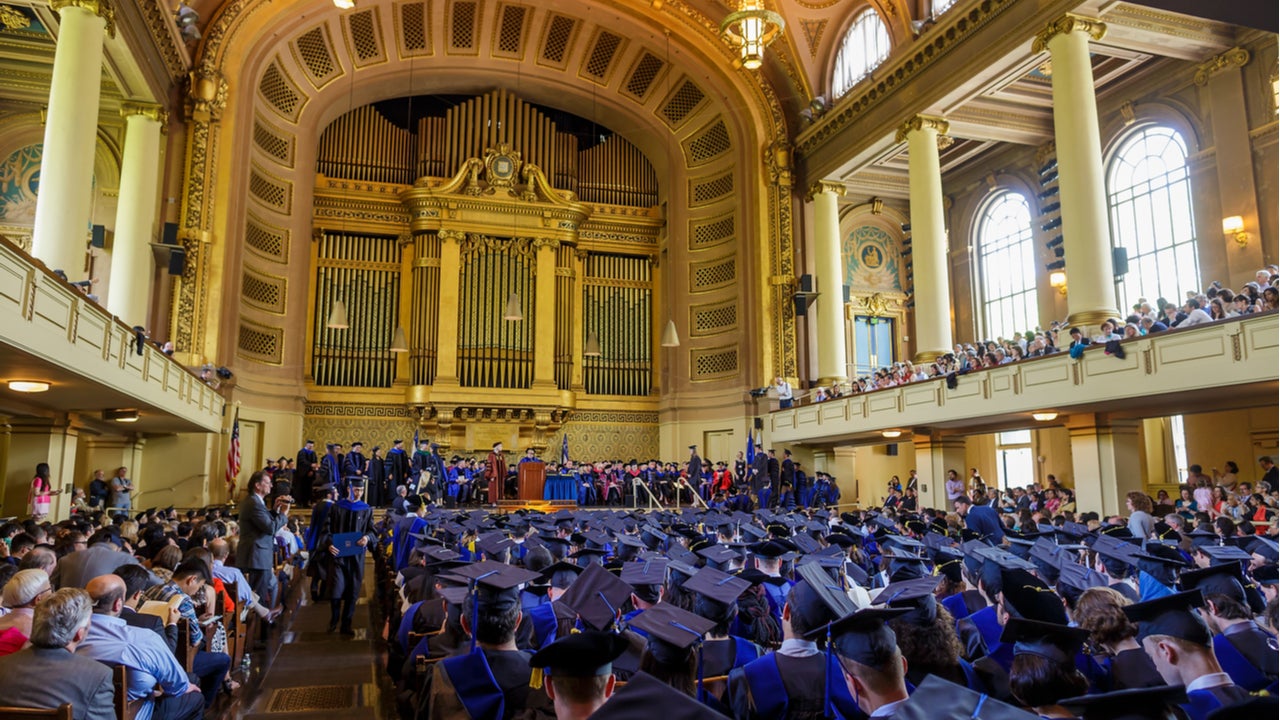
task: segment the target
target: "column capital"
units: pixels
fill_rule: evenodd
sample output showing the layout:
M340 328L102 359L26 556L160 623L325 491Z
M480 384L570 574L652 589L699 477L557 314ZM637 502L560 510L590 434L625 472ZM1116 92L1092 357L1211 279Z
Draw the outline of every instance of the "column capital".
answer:
M115 25L114 10L111 0L49 0L49 4L52 10L59 13L64 9L70 7L78 7L102 18L105 22L105 29L108 36L115 38Z
M557 238L539 237L532 240L532 245L535 250L540 250L545 248L553 250L557 249L561 243Z
M830 193L838 197L843 197L846 193L846 187L842 182L827 180L820 180L813 183L809 188L806 194L806 200L811 201L820 193Z
M1198 86L1206 86L1212 77L1232 67L1244 67L1251 60L1251 55L1247 49L1240 47L1234 47L1224 52L1211 57L1197 66L1194 75L1194 83Z
M1106 25L1099 20L1071 14L1067 14L1057 20L1051 22L1037 34L1033 42L1033 52L1039 53L1048 49L1048 44L1052 38L1058 35L1079 32L1087 33L1094 40L1100 40L1105 36L1107 29Z
M437 236L443 241L451 242L460 244L465 237L466 233L460 230L446 229L442 229L437 232Z
M125 102L121 104L120 113L121 117L127 119L133 116L141 116L158 123L164 128L168 123L169 117L169 113L163 106L151 103L131 102Z
M899 143L906 142L910 132L933 129L938 134L940 147L946 147L941 144L949 129L949 122L943 118L934 116L922 115L917 115L905 121L899 128L895 136L895 142ZM947 137L946 144L950 144L951 140Z

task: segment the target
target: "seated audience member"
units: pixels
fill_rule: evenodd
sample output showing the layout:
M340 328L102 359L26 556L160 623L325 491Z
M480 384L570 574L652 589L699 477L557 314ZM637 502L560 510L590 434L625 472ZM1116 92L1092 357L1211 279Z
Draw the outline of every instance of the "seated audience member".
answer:
M38 601L50 593L51 589L48 576L41 570L35 569L19 570L5 585L0 595L0 600L9 612L0 619L0 631L15 630L21 633L24 639L30 637L35 607Z
M178 642L186 642L198 647L203 644L204 634L191 597L203 591L210 578L208 569L204 562L197 558L191 558L182 562L174 571L170 580L147 590L144 594L145 599L169 604L178 608L181 616L189 621L190 629L188 638L178 638ZM224 653L214 653L201 650L196 652L192 665L192 671L200 680L200 686L207 708L213 701L225 681L228 692L236 687L226 678L230 665L230 658Z
M138 710L135 720L195 720L203 714L204 703L198 687L188 681L185 671L163 640L150 631L129 626L120 616L125 601L126 583L118 576L111 574L92 579L88 584L87 591L93 603L93 615L87 634L75 652L110 665L123 665L128 668L128 700L146 700Z
M140 565L123 565L112 573L121 578L126 585L125 602L119 617L130 626L149 630L157 634L165 643L170 652L175 652L178 639L178 621L181 616L180 608L174 605L170 606L166 617L136 612L144 601L144 592L159 584L157 578Z
M74 653L89 632L92 604L86 591L75 588L64 588L51 594L36 605L32 623L31 646L18 652L0 658L0 702L7 706L38 709L54 709L65 703L71 703L74 720L115 720L112 669L97 661Z

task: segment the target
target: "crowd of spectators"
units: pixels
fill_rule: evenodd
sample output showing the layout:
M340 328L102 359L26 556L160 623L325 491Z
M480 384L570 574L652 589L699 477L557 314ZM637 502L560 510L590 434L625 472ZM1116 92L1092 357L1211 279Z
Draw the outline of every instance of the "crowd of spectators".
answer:
M962 375L1027 359L1069 352L1075 357L1090 345L1101 345L1174 329L1181 329L1280 308L1280 266L1271 265L1257 271L1254 278L1237 291L1223 287L1217 280L1202 291L1188 291L1181 304L1160 297L1154 303L1139 297L1126 317L1105 320L1096 329L1069 327L1062 321L1051 321L1048 331L1040 328L980 342L956 344L951 352L930 363L897 362L840 385L814 387L806 398L812 403L939 378ZM794 396L789 384L784 391L779 383L775 387L780 409L791 407ZM1064 329L1069 338L1060 337Z

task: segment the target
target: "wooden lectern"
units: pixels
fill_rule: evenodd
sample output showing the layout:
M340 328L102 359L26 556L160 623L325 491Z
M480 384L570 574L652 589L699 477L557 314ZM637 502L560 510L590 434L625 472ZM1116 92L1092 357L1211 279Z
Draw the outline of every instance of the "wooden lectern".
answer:
M546 464L540 461L518 462L518 499L522 501L543 501L544 487L546 476Z

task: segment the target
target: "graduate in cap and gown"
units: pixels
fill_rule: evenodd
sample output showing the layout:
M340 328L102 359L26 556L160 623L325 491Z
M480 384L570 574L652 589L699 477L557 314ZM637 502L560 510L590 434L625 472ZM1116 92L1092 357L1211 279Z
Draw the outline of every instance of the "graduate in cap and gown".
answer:
M434 667L426 697L427 717L476 720L508 720L527 708L537 707L538 701L549 702L543 692L534 693L530 687L530 655L516 648L515 632L522 618L519 595L521 587L539 575L524 569L491 561L485 561L456 569L451 575L469 582L469 590L463 600L460 618L464 630L471 638L470 652L440 660Z
M1252 692L1264 691L1273 694L1277 691L1277 651L1280 647L1275 635L1254 623L1244 587L1245 580L1238 561L1230 560L1224 564L1212 565L1207 568L1184 572L1178 582L1183 590L1201 589L1207 602L1202 612L1207 624L1215 634L1212 641L1214 654L1223 669L1236 684ZM1235 547L1220 547L1217 551L1235 551L1248 560L1248 555Z
M602 706L614 693L617 679L613 670L613 664L630 646L624 637L610 632L584 631L557 640L533 655L528 663L534 670L531 687L544 689L553 706L557 720L584 720Z
M315 552L321 533L326 526L329 512L337 498L337 488L330 483L314 488L315 502L312 508L311 520L304 539L306 549L315 560L307 563L307 574L311 578L310 589L313 601L319 601L321 586L327 576L327 564L316 557Z
M378 540L373 529L372 508L362 500L366 480L357 476L349 479L348 498L338 501L329 511L325 528L317 545L317 552L322 557L328 557L328 580L331 608L329 633L340 628L343 635L355 635L351 625L364 573L365 561L364 548ZM352 554L343 554L339 546L345 540L349 540L362 550Z
M753 585L746 580L709 567L703 567L682 585L685 590L694 593L693 612L703 618L715 623L708 632L703 647L704 684L709 686L705 678L724 678L732 670L738 668L759 657L763 651L759 646L748 640L730 635L728 630L738 614L738 598ZM726 684L722 681L718 681L706 690L721 698L725 696Z
M869 608L856 611L811 634L811 638L826 634L846 685L857 706L872 719L893 718L898 707L907 701L906 664L887 621L907 613L902 609L878 609Z
M988 693L987 686L973 666L961 657L962 649L955 628L955 623L947 610L938 603L934 593L942 578L939 574L892 583L881 591L872 602L876 605L906 609L907 613L890 621L890 627L894 631L900 650L907 662L907 679L914 684L919 684L929 675L935 675L978 692Z
M1181 706L1190 720L1206 720L1210 712L1250 700L1249 692L1235 684L1219 663L1213 652L1211 631L1194 609L1205 606L1201 590L1195 589L1124 607L1125 616L1139 625L1137 639L1152 659L1157 669L1168 684L1186 686L1187 701Z
M1001 640L1013 646L1014 660L1008 677L1013 696L1023 705L1045 718L1059 718L1070 715L1058 705L1062 699L1084 694L1089 688L1089 681L1076 668L1076 658L1089 634L1087 630L1070 627L1065 624L1020 618L1011 618L1005 626Z
M410 489L410 493L417 492L417 478L411 476L410 459L403 446L403 440L396 438L386 456L388 484L393 488L403 485Z
M841 583L835 580L817 563L807 563L796 569L800 579L792 588L782 611L783 642L780 648L730 672L728 701L733 717L743 720L813 720L836 716L851 717L859 713L833 656L826 649L825 627L856 609ZM819 637L812 639L805 636L815 631Z

